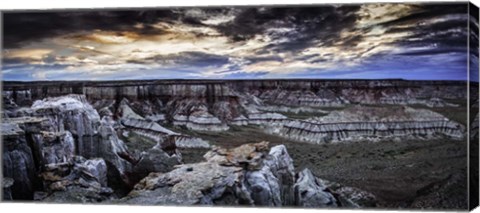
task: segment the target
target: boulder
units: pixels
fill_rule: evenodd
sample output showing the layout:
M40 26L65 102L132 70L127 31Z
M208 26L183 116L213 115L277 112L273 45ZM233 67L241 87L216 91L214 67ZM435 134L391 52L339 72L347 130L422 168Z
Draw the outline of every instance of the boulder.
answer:
M328 208L337 207L337 201L333 195L329 191L323 181L317 179L309 169L305 169L298 173L296 182L294 186L295 194L296 206L306 207L313 208Z

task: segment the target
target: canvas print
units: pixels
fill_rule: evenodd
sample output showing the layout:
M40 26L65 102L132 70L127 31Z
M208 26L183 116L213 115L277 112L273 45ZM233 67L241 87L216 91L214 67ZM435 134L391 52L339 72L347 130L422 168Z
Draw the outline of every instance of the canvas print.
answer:
M2 12L2 106L1 110L2 202L67 203L134 205L219 206L307 208L341 208L467 210L478 206L478 130L479 84L478 7L468 2L414 3L389 3L239 6L7 11Z

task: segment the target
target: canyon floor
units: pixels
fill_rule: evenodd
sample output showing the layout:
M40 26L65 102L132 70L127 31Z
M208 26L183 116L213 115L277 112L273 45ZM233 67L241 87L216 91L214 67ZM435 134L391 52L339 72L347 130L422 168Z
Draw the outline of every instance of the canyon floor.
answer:
M466 184L466 142L444 139L425 141L393 141L346 143L318 145L291 141L264 133L262 129L252 126L235 128L229 131L215 134L204 132L196 132L192 134L208 140L214 145L225 147L235 147L245 143L249 143L261 141L271 141L271 146L282 144L286 146L294 162L296 170L300 171L305 168L309 168L319 177L326 180L334 180L340 184L352 186L371 192L377 197L379 207L392 208L407 208L420 202L425 202L424 206L428 206L428 202L438 202L441 198L444 205L455 209L467 206ZM182 155L185 163L199 162L208 149L182 149ZM432 189L439 189L443 187L448 188L442 189L441 197L429 195Z

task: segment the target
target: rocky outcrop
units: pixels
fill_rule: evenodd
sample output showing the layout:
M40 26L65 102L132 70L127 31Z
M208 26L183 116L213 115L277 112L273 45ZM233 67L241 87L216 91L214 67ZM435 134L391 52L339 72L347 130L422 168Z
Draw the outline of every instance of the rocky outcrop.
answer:
M131 192L128 196L120 200L119 203L149 205L191 205L195 204L214 205L212 204L235 205L246 204L250 201L248 197L242 199L241 196L247 196L246 189L241 189L242 173L242 168L236 167L227 167L211 162L203 162L201 163L181 165L174 170L168 173L152 173L135 186L135 190Z
M92 159L88 160L78 156L73 158L71 162L48 164L44 172L40 175L46 187L46 197L42 200L46 202L65 203L70 203L75 202L86 203L99 202L107 199L113 192L113 190L107 187L107 165L103 159Z
M35 168L35 164L31 148L29 147L25 137L25 133L17 124L11 123L1 123L2 139L2 149L3 177L12 179L14 184L8 184L11 193L11 197L16 200L29 200L33 199L34 185L36 183Z
M337 207L337 201L333 195L328 191L327 187L324 182L316 178L313 174L309 169L305 169L298 173L297 181L294 186L295 194L296 205L304 207L317 208L327 207L331 208L333 207Z
M198 163L178 165L172 171L165 173L151 173L137 184L129 194L115 203L120 203L150 205L235 205L268 206L337 207L370 207L376 204L375 197L369 193L358 189L323 180L316 177L307 168L295 176L293 163L284 145L274 146L269 150L267 141L254 144L247 144L231 149L213 147L204 157L206 161Z
M130 170L128 161L129 157L125 144L119 139L113 126L115 122L109 116L105 116L101 119L96 110L87 101L84 95L68 95L57 97L49 98L39 101L35 101L32 108L37 116L47 118L51 127L50 131L54 134L61 135L72 135L75 141L75 146L76 154L88 158L99 157L104 159L114 165L121 174L125 174L126 171Z
M167 172L173 170L175 165L181 164L182 159L180 153L176 152L169 154L163 150L159 145L158 145L146 151L141 153L140 157L137 163L133 167L132 172L130 176L133 182L137 182L141 179L145 177L152 172ZM171 148L168 150L175 150L175 147Z
M279 206L292 202L293 198L292 186L294 182L293 167L292 161L283 146L275 147L268 153L268 143L264 142L256 144L247 144L230 150L216 147L205 155L206 162L182 165L167 173L153 173L136 185L134 190L120 202L143 204L196 204L211 205L215 204L224 205L246 205Z
M80 155L89 157L91 153L97 151L92 147L95 145L97 130L100 124L100 117L97 112L86 100L85 96L77 95L67 95L58 97L48 98L41 100L35 101L31 107L37 116L47 118L51 127L51 132L55 132L62 133L69 130L76 139L77 141L77 154Z
M87 155L89 157L97 157L101 158L110 163L114 165L117 170L122 174L124 174L131 170L131 164L132 158L129 153L126 146L122 140L120 140L116 131L112 126L113 120L109 117L106 116L102 118L100 126L98 127L98 131L99 137L95 144L91 144L91 154Z
M69 131L59 132L45 132L45 131L38 134L32 134L35 150L38 157L38 161L41 165L58 163L62 163L69 162L75 154L75 142L72 135Z
M307 168L297 174L297 179L294 186L295 190L295 195L296 205L311 208L332 208L339 207L354 208L375 207L377 203L376 197L372 194L363 190L354 187L344 186L340 184L322 179L317 177Z
M377 203L376 197L372 194L363 190L353 187L346 186L342 186L337 183L330 183L329 188L336 197L340 206L350 208L359 208L372 207L376 207Z
M313 143L318 143L335 142L353 140L373 140L385 138L406 137L431 137L438 134L458 139L464 138L464 127L460 124L449 120L445 117L437 113L423 109L415 109L408 107L394 107L390 108L376 107L368 107L358 106L339 111L333 111L326 116L302 120L294 120L287 122L278 128L271 128L267 130L274 134L278 134L295 140Z
M247 171L245 181L248 190L252 192L251 196L254 201L255 205L266 206L290 206L294 204L293 184L295 181L293 162L288 153L284 145L280 145L271 148L269 154L263 162L263 166L259 170Z

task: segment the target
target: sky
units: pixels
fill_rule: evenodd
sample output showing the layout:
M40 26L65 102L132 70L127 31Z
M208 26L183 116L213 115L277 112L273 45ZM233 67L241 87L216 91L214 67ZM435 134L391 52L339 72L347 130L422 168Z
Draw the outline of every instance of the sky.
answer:
M273 78L368 79L395 78L426 80L467 80L468 48L468 8L466 3L394 4L379 4L255 7L177 8L64 11L8 12L3 14L3 25L4 29L2 57L2 80L36 81L41 80L109 80L132 79L269 79ZM478 20L474 24L478 29Z

